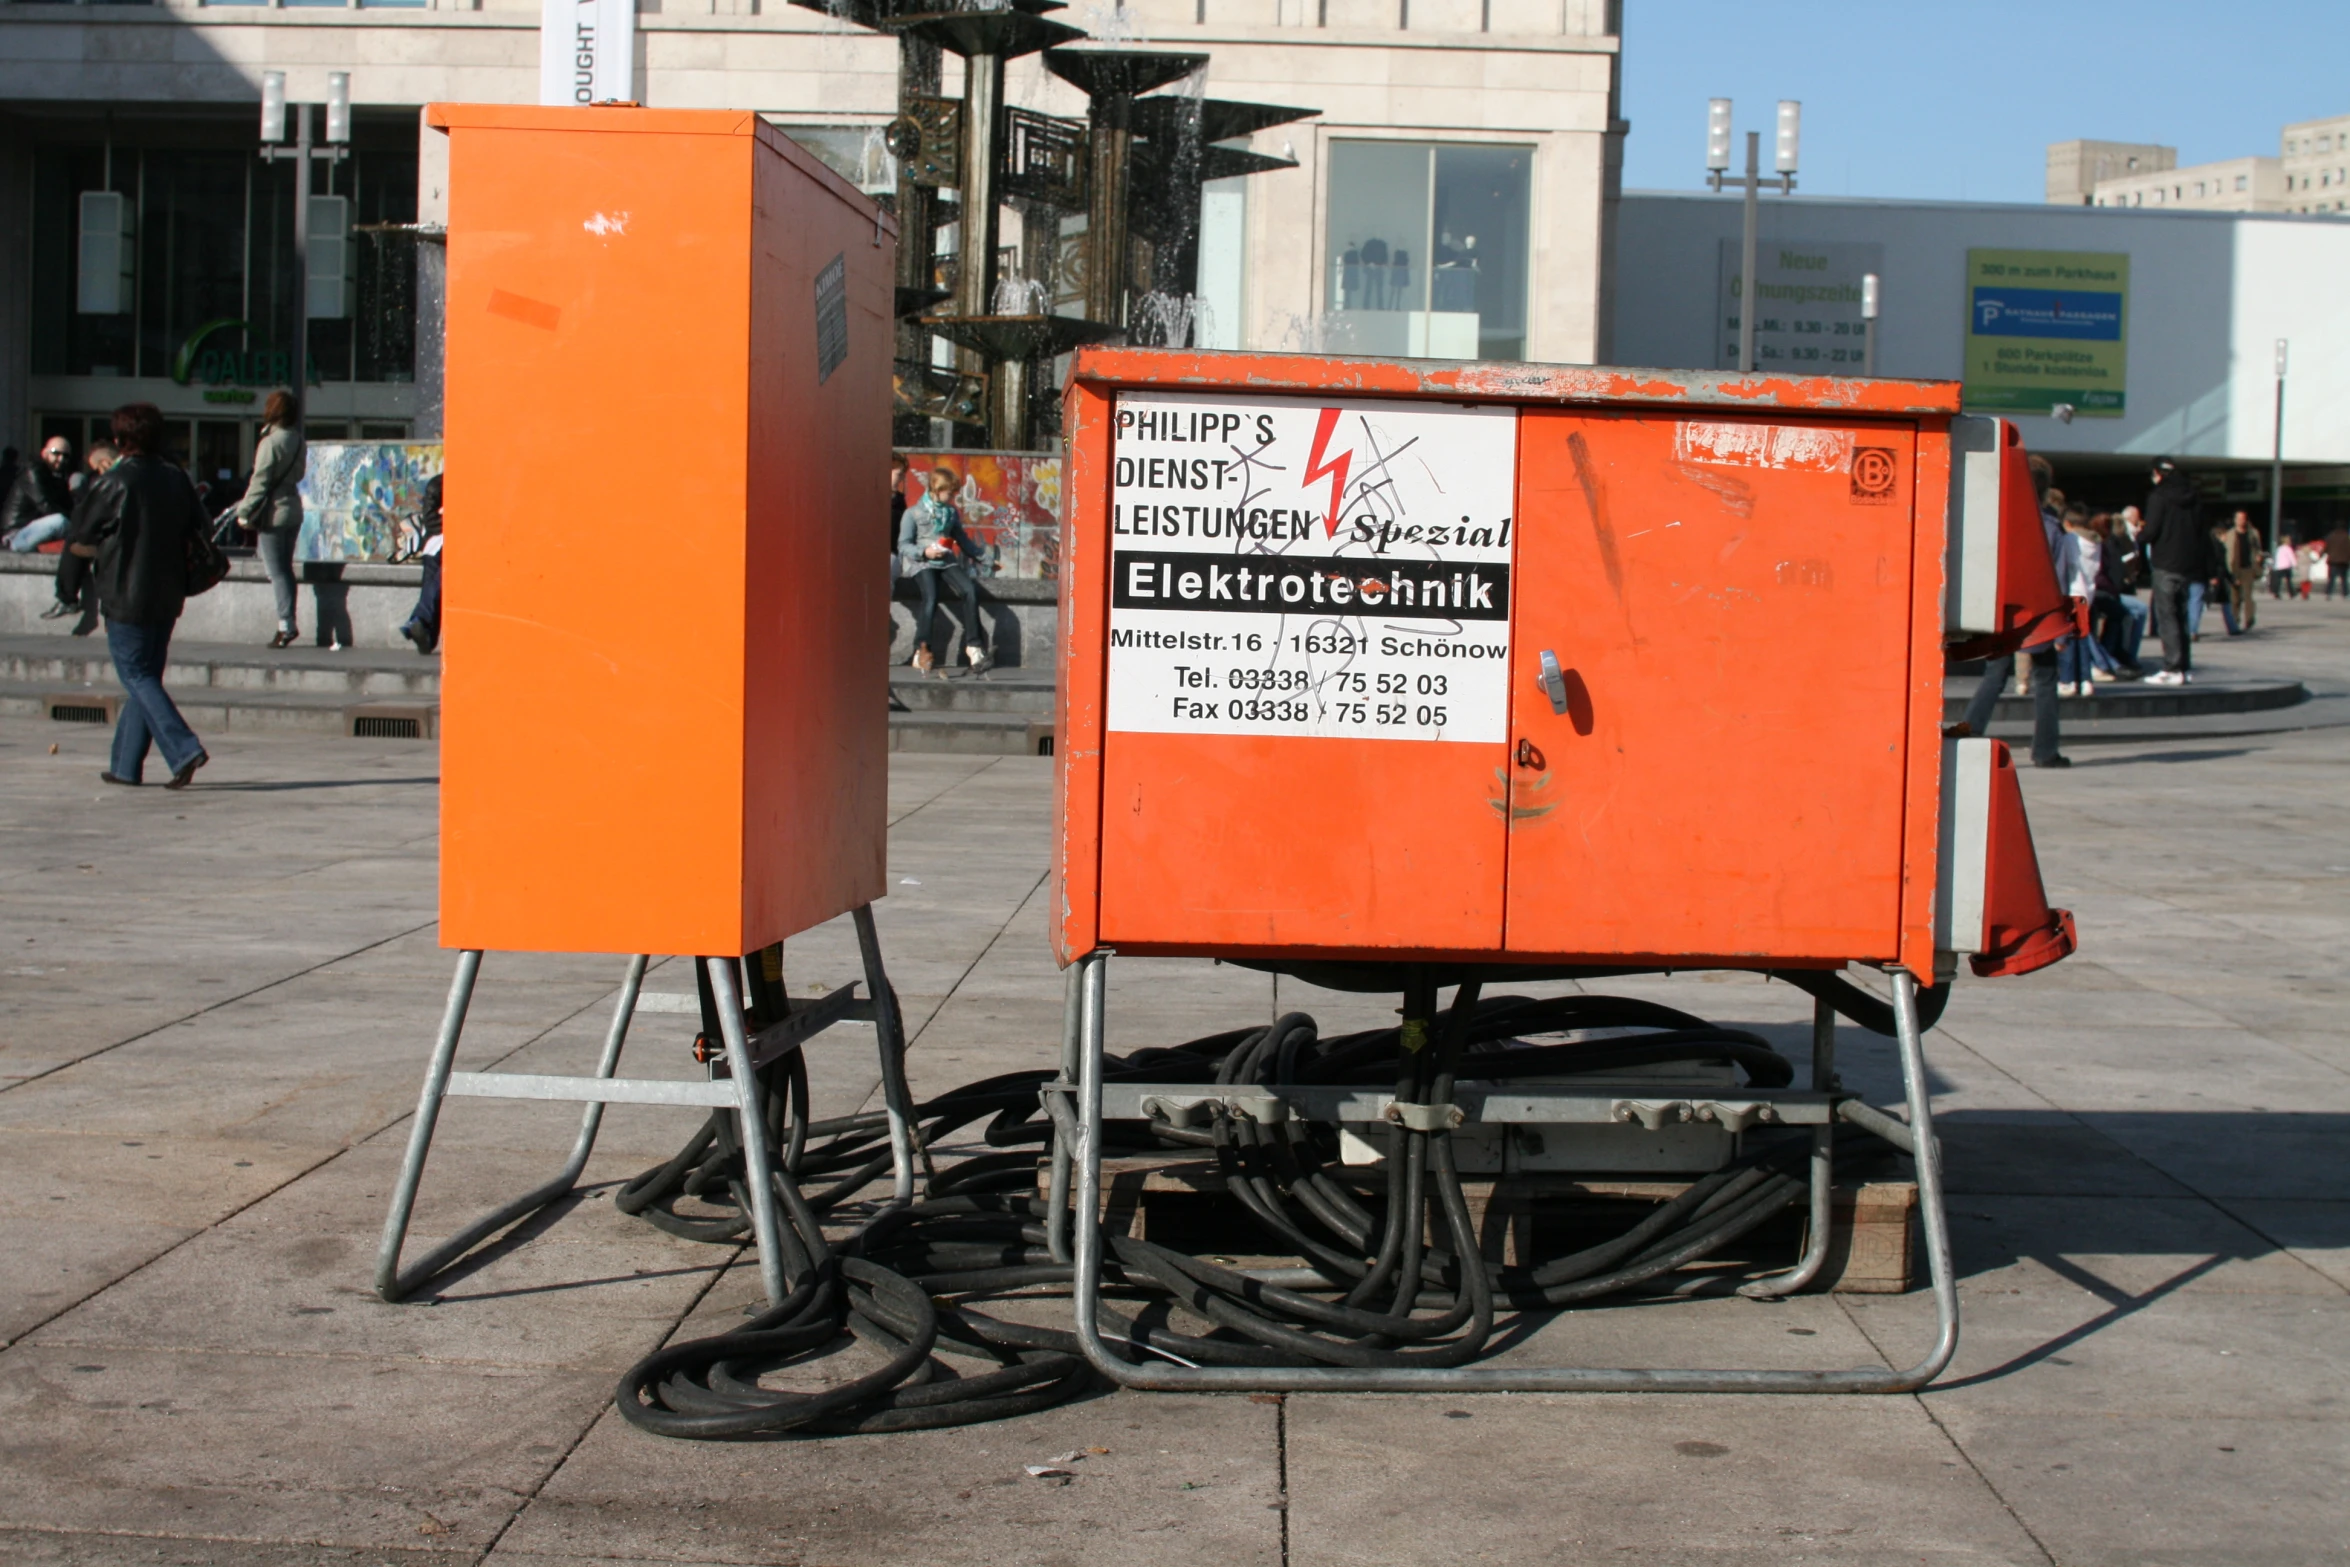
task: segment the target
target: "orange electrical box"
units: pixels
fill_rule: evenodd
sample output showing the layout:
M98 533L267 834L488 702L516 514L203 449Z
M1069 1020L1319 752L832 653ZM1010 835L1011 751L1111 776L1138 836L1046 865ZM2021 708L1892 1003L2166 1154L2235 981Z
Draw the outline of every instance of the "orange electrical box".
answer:
M1056 944L1065 961L1104 946L1131 953L1796 967L1895 962L1934 983L1947 512L1957 500L1951 456L1956 384L1092 349L1079 353L1067 402Z
M445 386L445 669L441 713L441 942L455 948L713 954L751 951L882 895L885 859L887 581L879 522L890 447L894 225L856 190L752 113L436 105L427 122L450 136Z

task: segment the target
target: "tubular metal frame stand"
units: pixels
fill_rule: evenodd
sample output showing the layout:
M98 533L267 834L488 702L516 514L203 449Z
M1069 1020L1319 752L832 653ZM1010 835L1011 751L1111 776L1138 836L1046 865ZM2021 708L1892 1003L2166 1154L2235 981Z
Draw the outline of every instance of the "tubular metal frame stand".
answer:
M1763 1281L1768 1295L1786 1294L1810 1282L1826 1258L1830 1121L1841 1118L1880 1133L1914 1157L1938 1332L1926 1356L1905 1371L1873 1367L1821 1370L1462 1367L1458 1368L1224 1367L1135 1362L1116 1352L1100 1335L1102 1153L1107 949L1098 949L1072 966L1064 1038L1064 1073L1044 1095L1056 1127L1053 1190L1065 1190L1064 1167L1074 1169L1074 1330L1088 1362L1121 1386L1148 1390L1206 1392L1591 1392L1906 1393L1925 1386L1948 1364L1958 1344L1959 1310L1913 976L1901 969L1890 971L1908 1114L1906 1124L1838 1093L1834 1085L1832 1017L1823 1005L1815 1014L1812 1094L1755 1098L1802 1114L1813 1126L1811 1235L1804 1259L1793 1272ZM1202 1098L1198 1086L1121 1086L1121 1097ZM1047 1240L1057 1240L1063 1214L1058 1209L1048 1217ZM1276 1090L1252 1084L1252 1097L1279 1096Z
M854 911L871 1003L855 1003L851 986L749 1037L733 958L699 959L715 1000L728 1076L703 1079L622 1079L615 1074L649 961L644 954L630 957L596 1070L592 1076L453 1072L453 1062L484 954L477 948L461 951L379 1247L375 1283L382 1300L399 1303L493 1234L571 1194L593 1150L606 1103L640 1103L734 1110L747 1169L766 1170L774 1163L756 1067L795 1049L828 1024L869 1012L876 1029L884 1095L889 1118L897 1205L911 1201L915 1179L914 1133L904 1069L901 1015L881 962L869 905ZM451 1096L586 1102L581 1125L566 1164L553 1179L478 1217L404 1268L400 1260L443 1100ZM770 1180L746 1181L763 1286L771 1304L781 1303L786 1291L777 1199Z

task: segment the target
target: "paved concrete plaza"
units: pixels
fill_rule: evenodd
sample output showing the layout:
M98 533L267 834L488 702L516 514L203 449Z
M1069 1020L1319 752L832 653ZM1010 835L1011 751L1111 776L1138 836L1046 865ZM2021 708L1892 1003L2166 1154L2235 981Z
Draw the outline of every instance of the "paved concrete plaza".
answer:
M1922 1398L1099 1396L1023 1420L931 1434L719 1445L665 1443L627 1427L610 1406L617 1373L664 1338L740 1321L756 1268L615 1214L611 1185L674 1150L695 1112L617 1106L590 1174L595 1192L412 1306L379 1305L368 1288L376 1238L451 965L434 934L435 750L420 743L224 735L193 791L102 789L102 732L12 718L0 748L0 1559L12 1563L1136 1563L1680 1562L2306 1564L2350 1551L2350 1027L2350 729L2076 749L2073 770L2025 774L2050 892L2078 912L2084 951L2040 977L1965 985L1928 1043L1945 1122L1967 1323L1957 1365ZM1052 1058L1061 987L1044 942L1049 762L903 755L893 761L891 883L879 926L910 1017L918 1092ZM1907 1364L1930 1335L1923 1294L1651 1303L1567 1313L1512 1353L1588 1363ZM616 958L491 957L459 1066L585 1070L620 968ZM559 1165L576 1109L454 1101L428 1174L416 1232L427 1239ZM1171 1042L1267 1015L1269 980L1200 963L1123 961L1112 987L1115 1043ZM2350 612L2313 604L2271 611L2258 638L2203 644L2208 662L2310 677L2339 705ZM1808 1004L1787 986L1705 975L1639 987L1797 1043ZM846 1031L818 1049L820 1113L870 1098L869 1031ZM795 994L857 977L847 932L829 927L789 943ZM693 1076L683 1018L645 1017L626 1070ZM1846 1077L1893 1102L1889 1046L1846 1028ZM1279 1000L1341 1024L1377 1009L1289 983ZM1022 1467L1076 1450L1074 1481L1032 1480ZM675 963L650 988L690 988Z

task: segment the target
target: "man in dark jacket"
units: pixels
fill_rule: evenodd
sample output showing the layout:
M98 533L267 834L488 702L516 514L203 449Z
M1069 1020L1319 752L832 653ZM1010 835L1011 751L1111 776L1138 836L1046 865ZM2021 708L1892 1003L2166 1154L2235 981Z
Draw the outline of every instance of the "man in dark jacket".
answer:
M0 538L12 552L25 553L62 536L72 505L72 446L63 436L54 436L44 443L36 460L22 465L0 504Z
M2149 684L2181 685L2191 681L2188 593L2189 585L2207 580L2210 574L2210 543L2197 521L2192 488L2171 459L2158 459L2152 470L2154 487L2144 508L2146 523L2142 539L2153 582L2153 617L2163 646L2164 669L2149 677Z
M163 457L165 427L160 411L152 404L134 403L115 410L111 429L123 458L101 478L76 516L69 549L94 561L93 579L118 677L129 698L121 708L105 782L133 786L141 783L149 746L158 747L173 775L165 787L183 790L208 757L162 684L171 636L186 601L188 541L205 526L200 503L186 474Z

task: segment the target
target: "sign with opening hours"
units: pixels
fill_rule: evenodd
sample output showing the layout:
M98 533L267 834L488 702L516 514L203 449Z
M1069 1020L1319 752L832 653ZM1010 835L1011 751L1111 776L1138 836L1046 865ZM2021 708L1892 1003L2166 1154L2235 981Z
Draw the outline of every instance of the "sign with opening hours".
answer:
M1111 731L1384 739L1494 744L1507 738L1517 413L1507 407L1125 391L1117 398L1113 453L1107 726Z

